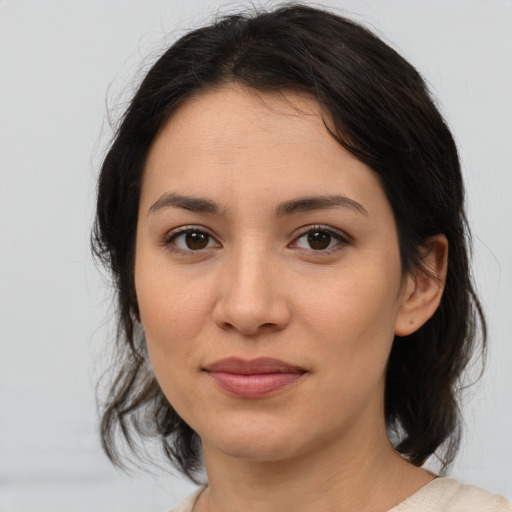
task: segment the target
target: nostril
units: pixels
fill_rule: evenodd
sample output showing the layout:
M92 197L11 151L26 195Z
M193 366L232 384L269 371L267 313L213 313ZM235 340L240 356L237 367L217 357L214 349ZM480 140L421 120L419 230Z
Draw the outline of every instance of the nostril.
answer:
M221 329L225 331L238 331L244 335L251 337L266 332L271 331L277 328L277 324L270 322L262 323L257 325L255 324L235 324L228 322L223 322L218 324Z
M242 294L239 287L234 289L229 289L230 293L222 295L217 302L212 313L213 320L218 327L226 333L237 331L246 336L253 336L259 333L268 333L275 330L281 330L287 326L290 318L290 311L284 300L275 294L271 296L262 294L257 295L253 294L247 295Z

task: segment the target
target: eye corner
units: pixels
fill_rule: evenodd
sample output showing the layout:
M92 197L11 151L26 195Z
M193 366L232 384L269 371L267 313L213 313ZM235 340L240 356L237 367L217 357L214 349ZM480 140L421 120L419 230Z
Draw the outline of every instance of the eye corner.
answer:
M182 255L196 256L204 253L208 251L221 248L222 244L218 240L216 236L211 233L211 231L203 226L188 225L175 228L165 233L161 241L161 245L171 252Z
M302 227L288 246L291 248L303 251L315 256L323 256L332 254L340 251L352 243L352 238L339 229L324 225L310 225ZM318 235L315 240L315 235Z

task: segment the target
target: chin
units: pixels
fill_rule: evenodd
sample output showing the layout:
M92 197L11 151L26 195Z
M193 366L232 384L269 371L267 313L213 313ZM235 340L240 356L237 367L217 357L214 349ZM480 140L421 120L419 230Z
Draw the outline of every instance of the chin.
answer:
M235 442L232 440L228 443L220 445L217 448L223 452L227 456L238 459L255 462L275 462L290 459L293 455L293 450L290 450L290 445L285 442L269 442L263 439L259 440L252 438L244 442Z
M226 425L220 426L216 433L210 430L205 438L202 437L204 451L212 450L237 459L258 462L274 462L288 460L304 454L310 449L314 449L315 441L314 436L305 436L305 431L297 425L287 425L282 423L272 424L247 420L238 424L231 424L228 428Z

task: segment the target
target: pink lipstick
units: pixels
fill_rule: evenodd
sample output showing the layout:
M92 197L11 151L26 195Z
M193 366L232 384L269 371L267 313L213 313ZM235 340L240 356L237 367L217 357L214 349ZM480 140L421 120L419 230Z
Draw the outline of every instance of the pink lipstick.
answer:
M274 358L259 358L251 360L229 357L215 362L204 369L220 388L232 395L245 398L262 398L274 394L296 382L306 373L305 369Z

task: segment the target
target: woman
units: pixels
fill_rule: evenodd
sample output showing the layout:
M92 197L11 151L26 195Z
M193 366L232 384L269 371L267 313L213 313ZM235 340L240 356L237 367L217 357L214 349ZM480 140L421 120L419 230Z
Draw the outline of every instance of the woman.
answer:
M174 511L321 511L512 510L512 504L483 490L434 475L421 466L434 453L447 468L456 453L459 437L457 383L481 335L485 342L485 322L470 279L462 181L455 143L417 71L366 29L344 18L310 7L291 5L268 12L230 16L180 38L151 68L129 106L101 170L94 241L96 253L113 272L118 296L121 365L101 421L104 446L112 461L121 463L115 442L120 433L135 448L135 433L159 437L168 459L193 480L204 464L209 483Z

